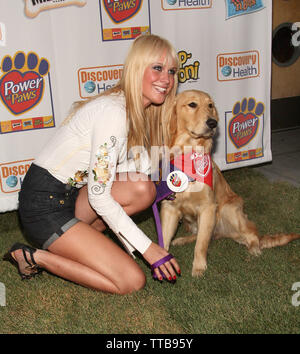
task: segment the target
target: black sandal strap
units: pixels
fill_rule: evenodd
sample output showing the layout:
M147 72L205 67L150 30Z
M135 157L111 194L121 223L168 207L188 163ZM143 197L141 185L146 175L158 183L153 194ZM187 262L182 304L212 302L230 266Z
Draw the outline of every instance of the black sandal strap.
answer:
M21 247L23 254L23 256L27 264L31 267L37 266L37 265L34 259L33 254L36 250L37 249L34 249L25 245L23 245L22 249ZM30 256L31 262L31 264L29 261L26 254L26 251L28 251Z
M27 264L31 267L32 267L32 265L28 260L26 255L25 248L22 248L23 256Z
M28 248L28 249L32 263L33 266L36 266L37 265L34 259L33 254L36 250L32 248Z

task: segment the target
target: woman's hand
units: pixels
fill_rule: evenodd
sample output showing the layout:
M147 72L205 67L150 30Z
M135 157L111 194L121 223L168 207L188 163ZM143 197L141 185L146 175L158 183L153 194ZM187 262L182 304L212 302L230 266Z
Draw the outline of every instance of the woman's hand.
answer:
M180 268L175 258L173 258L163 264L158 268L155 268L154 271L157 276L158 279L161 280L163 279L159 269L163 272L167 279L171 281L176 280L176 276L175 269L178 275L182 274L181 273ZM152 242L148 248L144 253L143 256L146 261L151 265L169 254L166 250L155 243Z

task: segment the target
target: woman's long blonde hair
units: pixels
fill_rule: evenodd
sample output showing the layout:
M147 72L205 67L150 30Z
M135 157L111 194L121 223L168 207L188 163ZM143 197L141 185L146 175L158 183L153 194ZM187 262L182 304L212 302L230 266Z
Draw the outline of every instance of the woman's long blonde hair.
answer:
M127 117L129 124L128 145L128 149L134 146L143 146L149 151L152 146L160 146L168 140L167 124L170 109L172 108L178 85L177 74L175 76L174 86L166 98L165 102L160 105L151 105L144 109L143 98L142 85L145 69L165 55L165 60L174 65L176 69L178 66L178 57L176 51L168 41L156 35L142 35L134 41L126 59L124 66L124 70L119 85L120 89L125 93L126 101Z
M128 138L127 149L129 150L135 146L141 146L147 149L149 154L151 146L157 146L168 145L170 140L169 131L169 121L177 89L178 83L177 72L174 77L174 85L162 105L151 105L144 109L143 98L142 85L145 69L151 64L158 61L165 54L165 60L177 69L178 67L178 57L176 52L172 45L165 39L156 35L142 35L136 38L130 49L125 62L121 79L116 86L99 95L107 95L114 93L123 91L126 101L126 111L129 130L128 131ZM100 96L98 95L91 98L94 99Z

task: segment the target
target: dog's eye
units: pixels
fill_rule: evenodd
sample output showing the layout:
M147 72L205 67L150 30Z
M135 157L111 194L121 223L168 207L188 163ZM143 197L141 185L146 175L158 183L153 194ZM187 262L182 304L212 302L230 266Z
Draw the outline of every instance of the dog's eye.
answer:
M209 105L208 105L211 110L214 106L213 103L209 103Z
M193 102L189 103L188 106L192 108L196 108L197 107L197 103Z

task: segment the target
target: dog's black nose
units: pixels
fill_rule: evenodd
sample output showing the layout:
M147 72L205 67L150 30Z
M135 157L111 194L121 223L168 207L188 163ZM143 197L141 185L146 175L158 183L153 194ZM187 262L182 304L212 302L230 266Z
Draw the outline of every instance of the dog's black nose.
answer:
M213 129L217 126L218 122L214 119L213 118L209 118L206 122L207 126L211 129Z

